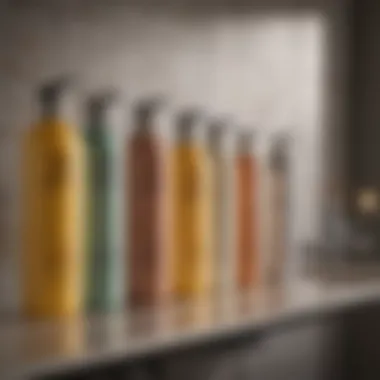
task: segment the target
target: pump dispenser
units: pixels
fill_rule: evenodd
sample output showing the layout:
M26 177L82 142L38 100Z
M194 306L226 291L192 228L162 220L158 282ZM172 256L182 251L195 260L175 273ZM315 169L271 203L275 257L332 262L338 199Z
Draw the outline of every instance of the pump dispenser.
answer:
M64 99L70 84L69 79L63 78L43 85L39 90L41 113L40 119L28 132L25 140L23 170L23 238L23 289L25 314L30 317L45 318L71 316L81 311L83 292L84 208L84 155L82 142L75 129L65 121L64 108Z
M127 185L129 185L129 210L128 214L129 240L129 269L131 304L136 305L147 305L164 303L168 299L169 293L169 278L168 274L169 256L167 235L168 231L167 212L165 205L165 199L167 187L167 161L162 137L160 133L160 126L158 120L158 115L162 106L162 100L158 98L144 99L136 105L134 111L133 132L129 146L129 179Z
M117 209L119 205L118 198L119 192L117 167L118 169L118 158L113 121L111 116L116 97L115 92L104 92L90 96L87 105L87 128L86 132L88 163L88 222L87 281L87 308L91 311L108 311L121 309L123 302L123 287L122 283L123 273L123 263L120 250L117 221Z
M175 292L177 297L187 299L207 296L212 290L214 285L213 262L212 198L212 184L210 160L206 144L206 128L204 115L197 110L189 109L178 114L176 129L176 141L174 145L173 164L173 203L174 253Z

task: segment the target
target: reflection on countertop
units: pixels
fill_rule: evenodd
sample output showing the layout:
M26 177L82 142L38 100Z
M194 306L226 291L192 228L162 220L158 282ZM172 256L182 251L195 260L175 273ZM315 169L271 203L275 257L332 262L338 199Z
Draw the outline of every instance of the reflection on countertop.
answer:
M182 346L209 341L223 337L233 337L235 334L258 331L275 326L291 319L318 313L333 311L362 304L366 302L380 300L380 281L363 282L354 284L345 282L339 283L306 282L302 281L284 288L263 289L249 294L233 294L174 305L129 311L123 313L85 317L59 322L5 321L0 324L0 378L46 374L68 369L82 368L88 365L106 363L111 360L130 359Z

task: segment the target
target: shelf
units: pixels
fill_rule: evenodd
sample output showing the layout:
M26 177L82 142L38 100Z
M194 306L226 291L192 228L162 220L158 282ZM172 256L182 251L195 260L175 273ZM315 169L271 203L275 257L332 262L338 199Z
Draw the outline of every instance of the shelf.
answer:
M116 314L90 317L61 322L27 322L23 321L3 322L0 326L0 378L16 377L51 374L119 360L125 361L164 351L213 341L238 335L272 328L295 319L319 313L341 310L342 308L359 305L369 301L380 301L380 281L353 284L341 283L330 284L314 283L299 283L287 289L269 289L250 294L217 298L167 307L138 310Z

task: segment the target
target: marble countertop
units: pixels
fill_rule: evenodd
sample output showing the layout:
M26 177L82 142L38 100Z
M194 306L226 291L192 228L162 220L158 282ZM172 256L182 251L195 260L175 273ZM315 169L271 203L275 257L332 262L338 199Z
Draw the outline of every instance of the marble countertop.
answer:
M269 328L295 318L317 313L333 311L366 303L380 300L380 281L343 283L299 282L285 289L267 289L244 295L233 295L158 308L136 310L124 313L78 318L70 321L48 322L4 321L0 323L0 379L25 377L26 376L50 374L66 370L81 368L94 364L106 363L111 360L127 360L178 347L210 341L224 337L232 337L236 334Z

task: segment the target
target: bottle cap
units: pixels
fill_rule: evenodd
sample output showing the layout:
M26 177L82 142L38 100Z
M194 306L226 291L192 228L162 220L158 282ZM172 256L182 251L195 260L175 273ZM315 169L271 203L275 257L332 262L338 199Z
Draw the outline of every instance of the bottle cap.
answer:
M61 77L50 81L43 84L39 87L39 97L42 103L50 103L56 101L59 97L62 92L69 87L73 80L69 77Z
M203 131L199 128L201 123L204 119L204 113L200 109L194 108L189 108L181 111L177 114L176 121L178 138L181 140L188 140L193 139L199 135Z
M108 90L110 91L105 91L93 94L89 98L87 104L89 114L91 118L99 118L104 117L106 112L111 104L115 101L118 95L116 91Z
M133 109L135 120L137 125L136 126L139 131L143 131L148 129L153 126L152 120L155 116L159 109L165 105L165 101L163 97L159 96L153 97L143 99L137 102Z
M253 149L254 149L254 145L256 134L256 132L250 128L241 128L238 132L237 138L237 142L238 150L241 153L252 153Z
M270 151L270 165L272 169L279 170L285 170L288 164L289 157L290 141L290 136L285 133L279 133L274 139Z
M59 112L61 107L61 103L63 92L67 90L71 85L73 81L72 77L67 76L63 77L60 77L56 79L48 81L40 86L38 91L39 95L39 98L43 108L43 112L48 115L53 115Z
M113 91L109 90L111 91L106 91L94 94L93 95L89 97L88 104L90 108L97 109L103 109L107 107L110 104L117 98L117 94L116 91Z
M224 147L227 143L227 135L230 130L229 126L231 123L228 118L212 118L208 125L208 140L210 147L218 149Z

